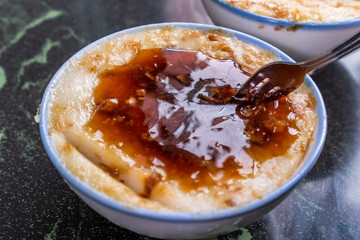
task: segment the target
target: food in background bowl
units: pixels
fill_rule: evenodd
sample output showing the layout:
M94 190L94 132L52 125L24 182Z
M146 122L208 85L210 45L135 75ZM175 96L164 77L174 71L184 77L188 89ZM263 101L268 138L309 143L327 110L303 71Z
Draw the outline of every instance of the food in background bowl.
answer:
M258 0L223 0L226 2L234 6L256 14L278 19L297 22L317 22L321 23L340 22L357 19L360 19L360 1L356 0L326 0L328 1L320 0L270 0L266 1Z
M255 106L243 107L219 104L219 100L230 97L238 86L243 83L250 74L263 65L279 58L271 47L250 37L212 26L174 23L175 24L152 25L113 34L87 47L66 62L54 77L45 95L41 110L41 126L44 143L54 164L79 195L92 207L116 223L137 232L157 237L178 238L203 237L221 233L250 222L257 216L269 210L277 201L266 202L266 197L277 191L275 199L279 200L286 192L277 189L297 179L309 169L309 152L313 151L313 134L318 125L317 106L323 102L305 85L288 96L276 101ZM252 202L260 204L255 212L245 207ZM240 217L237 208L250 212ZM213 223L203 225L210 218ZM123 221L124 218L140 222Z
M347 1L334 0L330 1L312 1L308 0L296 1L277 0L267 1L250 0L246 1L216 0L203 0L204 5L215 24L236 29L260 38L269 42L284 51L296 60L300 61L309 59L317 56L335 47L360 31L360 2L351 0Z

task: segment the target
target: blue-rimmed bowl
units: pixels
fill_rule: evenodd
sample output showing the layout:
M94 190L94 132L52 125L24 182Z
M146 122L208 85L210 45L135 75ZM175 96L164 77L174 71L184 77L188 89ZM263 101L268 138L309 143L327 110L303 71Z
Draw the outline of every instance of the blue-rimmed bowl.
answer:
M50 102L50 97L53 91L53 87L57 85L68 65L66 62L52 78L44 94L41 105L40 114L40 132L45 149L54 165L59 172L72 189L91 207L100 214L114 223L120 226L141 234L159 238L172 239L189 239L210 237L234 231L254 221L259 217L267 213L282 201L291 191L300 180L308 173L315 163L322 149L325 139L327 124L325 107L321 93L311 78L307 76L304 83L312 90L317 101L316 111L319 117L314 135L304 159L303 163L297 172L287 181L280 187L261 198L244 205L220 210L195 213L185 213L163 212L146 209L127 205L121 202L116 201L102 193L96 191L80 180L67 169L65 167L49 136L49 128L48 121ZM272 46L260 40L248 35L232 30L209 25L186 23L162 23L157 24L141 26L125 30L109 35L89 45L74 55L72 58L76 58L86 53L107 41L122 35L152 29L171 27L198 29L205 32L217 30L233 36L245 42L253 44L265 49L272 51L282 59L288 61L294 61L286 55Z
M230 28L252 35L270 43L283 51L297 61L307 60L316 57L325 52L332 49L349 39L360 31L360 19L342 22L322 23L296 22L289 21L263 16L246 11L232 5L222 0L203 0L202 2L214 24Z

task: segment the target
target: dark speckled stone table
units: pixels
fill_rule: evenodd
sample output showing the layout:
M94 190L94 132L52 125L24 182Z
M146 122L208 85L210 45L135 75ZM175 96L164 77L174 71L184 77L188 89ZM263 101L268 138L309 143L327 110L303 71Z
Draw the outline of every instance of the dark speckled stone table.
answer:
M103 36L122 29L148 23L171 21L182 21L212 23L199 1L181 0L164 1L128 0L95 0L49 1L43 0L0 0L0 180L0 239L149 239L114 225L93 211L70 190L55 169L46 154L41 142L38 127L33 119L48 81L66 59L87 44ZM324 149L314 168L282 204L256 222L229 235L216 238L220 240L245 239L360 239L360 66L360 50L338 62L316 72L313 76L323 94L328 112L328 135Z

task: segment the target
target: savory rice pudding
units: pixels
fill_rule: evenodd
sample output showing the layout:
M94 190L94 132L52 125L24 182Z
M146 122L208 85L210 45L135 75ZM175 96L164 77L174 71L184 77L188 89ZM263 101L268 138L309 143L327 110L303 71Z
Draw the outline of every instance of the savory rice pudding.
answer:
M66 168L88 185L114 199L132 206L164 211L199 212L237 206L261 197L280 186L295 173L301 164L316 125L315 100L306 86L302 86L291 94L276 101L253 106L241 107L227 101L249 75L265 64L277 60L274 54L251 44L245 43L219 31L205 33L199 30L169 27L116 36L89 51L69 60L56 85L52 90L49 115L49 135Z
M240 8L253 13L269 17L291 21L302 22L338 22L356 19L360 18L360 0L266 0L268 1L260 0L223 0L226 2Z

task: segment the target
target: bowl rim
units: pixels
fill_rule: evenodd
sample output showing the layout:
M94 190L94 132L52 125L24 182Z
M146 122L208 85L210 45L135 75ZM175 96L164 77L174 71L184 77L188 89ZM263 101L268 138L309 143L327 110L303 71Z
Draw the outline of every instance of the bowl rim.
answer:
M318 88L312 79L307 75L305 79L305 84L312 90L317 102L316 111L318 115L318 121L314 139L304 162L296 173L282 185L259 199L254 200L246 204L219 210L205 211L193 213L187 212L167 212L147 209L140 207L129 205L115 200L98 191L93 189L70 172L70 170L66 169L51 141L47 121L49 111L51 95L53 88L57 83L60 77L66 69L71 59L76 58L99 45L110 39L123 35L151 29L172 27L197 29L206 32L215 30L219 30L229 35L237 38L245 42L256 45L262 48L272 51L282 59L288 61L294 61L278 49L263 41L247 34L230 29L211 25L195 23L165 22L162 23L143 25L122 30L106 36L95 41L86 46L76 53L60 67L51 79L44 93L40 107L40 120L39 125L41 138L45 149L51 161L60 174L69 185L92 200L108 208L118 212L136 217L164 222L192 223L193 222L206 222L229 218L238 217L263 207L278 199L292 189L311 169L319 157L325 141L327 129L327 124L326 111L324 101Z
M300 26L301 30L303 28L309 30L324 30L329 29L348 28L356 26L360 26L360 19L356 19L343 21L339 22L305 22L289 21L287 20L274 18L250 12L237 7L230 4L223 0L202 0L203 2L210 1L214 2L220 6L231 12L251 20L256 21L263 24L267 24L275 26L282 26L287 28L289 27Z

